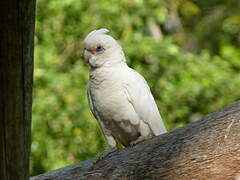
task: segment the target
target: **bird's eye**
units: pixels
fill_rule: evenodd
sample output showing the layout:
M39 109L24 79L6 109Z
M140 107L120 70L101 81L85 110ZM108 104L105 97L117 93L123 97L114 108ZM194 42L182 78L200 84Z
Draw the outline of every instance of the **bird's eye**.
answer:
M99 45L98 47L97 45L96 52L99 53L100 53L104 51L105 49L103 47Z

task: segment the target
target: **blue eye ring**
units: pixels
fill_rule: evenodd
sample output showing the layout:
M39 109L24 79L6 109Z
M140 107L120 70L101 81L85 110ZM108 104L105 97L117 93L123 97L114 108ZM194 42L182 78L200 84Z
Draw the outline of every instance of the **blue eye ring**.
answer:
M96 52L99 53L103 52L105 49L100 45L98 45L96 49Z

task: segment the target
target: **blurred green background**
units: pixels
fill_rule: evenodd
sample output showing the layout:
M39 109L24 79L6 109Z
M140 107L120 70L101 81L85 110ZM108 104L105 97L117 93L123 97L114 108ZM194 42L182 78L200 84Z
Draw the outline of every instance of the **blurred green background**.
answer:
M124 50L127 58L128 64L142 74L148 81L168 130L171 130L197 120L238 100L240 96L240 78L239 74L240 66L240 3L236 0L200 0L123 0L37 0L37 7L35 43L35 58L32 137L31 176L58 168L77 163L95 156L104 149L105 142L96 121L89 110L86 93L86 87L88 79L88 68L81 57L83 37L92 30L103 27L110 29L110 35L118 39Z

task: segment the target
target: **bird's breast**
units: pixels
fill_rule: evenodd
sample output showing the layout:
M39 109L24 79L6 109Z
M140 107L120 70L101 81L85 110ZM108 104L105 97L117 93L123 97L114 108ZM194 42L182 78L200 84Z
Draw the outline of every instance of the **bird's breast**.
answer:
M139 118L129 101L125 93L123 86L123 78L116 71L108 76L104 76L104 78L100 78L100 76L95 76L95 78L90 79L89 88L91 92L91 96L92 104L94 109L97 113L100 119L116 138L120 139L121 142L126 145L131 141L136 139L139 136L138 127Z
M90 87L92 84L91 90L91 94L94 108L107 120L112 114L116 114L117 113L117 109L121 108L122 104L122 97L125 95L121 91L118 83L110 82L106 80L107 81L102 81L102 82L98 84L94 83L90 84Z

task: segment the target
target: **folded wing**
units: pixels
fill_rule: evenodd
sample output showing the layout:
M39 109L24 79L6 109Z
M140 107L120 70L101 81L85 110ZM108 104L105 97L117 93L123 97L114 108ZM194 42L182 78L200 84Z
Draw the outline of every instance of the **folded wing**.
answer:
M124 88L129 101L133 106L136 113L137 113L141 120L142 120L148 125L155 136L159 135L166 132L166 130L156 104L149 87L147 83L143 77L135 71L131 69L130 69L128 74L127 81L124 82Z

